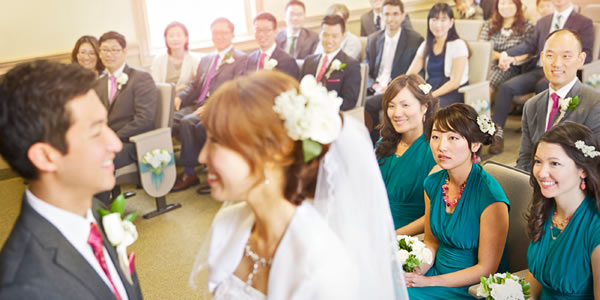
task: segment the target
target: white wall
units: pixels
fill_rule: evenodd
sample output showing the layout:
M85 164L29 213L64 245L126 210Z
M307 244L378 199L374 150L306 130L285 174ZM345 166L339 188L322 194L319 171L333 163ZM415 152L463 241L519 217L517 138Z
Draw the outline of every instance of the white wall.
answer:
M324 10L331 5L336 3L340 3L344 4L351 10L366 8L370 8L369 0L300 0L305 3L307 16L323 15L325 11ZM285 6L288 1L286 0L264 0L263 2L266 11L273 13L277 18L279 22L279 20L283 21L285 16Z

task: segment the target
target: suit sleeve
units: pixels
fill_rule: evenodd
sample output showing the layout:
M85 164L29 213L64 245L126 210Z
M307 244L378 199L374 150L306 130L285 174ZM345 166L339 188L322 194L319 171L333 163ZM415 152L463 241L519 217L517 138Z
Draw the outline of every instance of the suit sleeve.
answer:
M197 67L196 75L193 81L188 84L185 89L179 92L177 96L181 98L182 102L182 107L188 106L188 105L192 104L194 99L198 97L200 93L199 88L201 85L199 81L202 77L203 71L202 66L202 62L201 60Z
M361 80L360 65L358 62L353 62L347 66L347 70L344 70L344 77L341 97L343 98L343 102L340 109L344 111L354 108L357 103Z
M586 126L592 131L594 136L600 136L600 119L597 117L600 116L600 103L596 102L593 103L596 103L590 106L592 107L589 107L589 113L584 124ZM597 97L592 99L596 100L600 100L600 98L598 98L598 94L595 93L591 96L595 96Z
M9 300L20 299L37 300L60 299L64 299L66 295L61 295L55 292L50 290L46 287L39 287L34 285L26 284L20 285L0 286L0 300Z
M525 171L529 172L531 167L532 143L531 134L529 128L528 119L530 115L529 109L531 105L526 104L523 109L522 118L522 131L521 142L518 159L517 158L516 167Z
M538 21L535 28L535 32L527 38L525 38L522 42L506 51L509 56L517 56L525 54L531 54L535 56L538 55L541 49L537 49L538 40L541 38L542 32L542 27L540 23L543 22Z
M368 78L368 82L367 87L371 87L374 82L375 78L376 71L374 67L375 63L375 57L376 53L373 53L376 51L373 36L371 36L367 38L367 40L365 52L364 63L368 65L369 67Z
M159 98L158 90L149 73L143 72L138 72L134 83L133 90L135 112L134 119L128 123L116 132L119 137L123 140L135 135L149 131L155 128L154 124L157 113Z

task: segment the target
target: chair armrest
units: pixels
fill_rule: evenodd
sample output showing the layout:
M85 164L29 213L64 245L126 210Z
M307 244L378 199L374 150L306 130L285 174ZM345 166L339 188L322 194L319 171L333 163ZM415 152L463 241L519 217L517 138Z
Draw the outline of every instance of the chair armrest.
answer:
M140 134L130 137L130 141L134 143L138 143L143 141L147 141L159 138L163 136L168 135L170 139L171 128L167 127L163 128L160 128Z
M478 297L477 294L477 289L479 288L480 284L477 284L470 286L468 289L469 294L475 298L478 299L483 299L483 297ZM522 279L524 279L527 275L529 271L530 270L527 269L523 270L513 273L512 274L517 276Z
M468 85L460 88L457 90L461 93L468 93L474 91L485 91L488 95L489 98L489 81L483 81L478 83Z

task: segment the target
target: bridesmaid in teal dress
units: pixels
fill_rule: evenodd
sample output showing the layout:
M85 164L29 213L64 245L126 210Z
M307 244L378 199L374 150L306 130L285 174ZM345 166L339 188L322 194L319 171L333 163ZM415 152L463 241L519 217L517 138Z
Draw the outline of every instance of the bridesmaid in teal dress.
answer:
M426 209L425 218L425 243L434 255L433 265L422 264L412 273L405 274L410 299L472 299L467 290L469 286L479 282L480 277L506 270L507 266L503 255L508 233L509 203L501 187L493 177L472 161L482 144L490 144L497 127L486 117L478 116L473 108L465 104L454 104L440 110L433 119L433 126L428 132L431 150L438 165L443 169L427 177L424 184Z
M431 95L430 88L419 75L401 75L392 81L387 88L382 101L382 111L385 112L383 122L380 126L381 138L377 144L376 153L380 166L381 173L387 190L390 207L397 234L414 235L422 233L424 229L423 222L424 208L423 181L436 164L424 135L424 127L428 124L439 107L439 100Z
M531 180L534 190L532 205L528 214L528 230L531 241L527 254L529 273L526 279L531 284L532 295L540 299L600 299L600 151L600 145L594 138L590 129L577 123L565 122L553 127L543 135L535 148L531 176Z

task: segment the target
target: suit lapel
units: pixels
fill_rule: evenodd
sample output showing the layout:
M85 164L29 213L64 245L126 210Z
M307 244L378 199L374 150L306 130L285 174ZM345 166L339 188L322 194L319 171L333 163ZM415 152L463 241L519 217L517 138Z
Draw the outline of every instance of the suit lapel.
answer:
M128 75L128 81L123 85L119 89L119 85L117 82L117 89L113 100L110 105L109 111L110 111L118 100L120 93L121 95L122 90L126 89L127 86L130 82L132 78L132 74L131 76L133 70L126 65L125 66L122 73L124 73Z
M582 83L578 80L577 79L575 83L569 92L567 93L566 98L567 98L571 97L572 98L579 95L581 91L582 87ZM566 111L563 117L559 120L558 121L558 117L554 119L553 126L558 123L562 122L564 120L568 120L568 117L572 114L574 110L570 110L572 111ZM582 100L580 96L579 98L579 102L578 106L579 106Z
M547 115L548 111L549 91L548 89L547 89L540 94L541 99L537 102L536 106L536 110L538 127L539 132L544 133L546 130L547 125L546 120Z
M257 71L258 69L259 58L260 54L260 50L255 50L248 58L248 64L250 68L251 71Z
M380 33L380 37L377 39L376 44L376 52L377 54L375 64L375 73L377 77L377 75L379 71L384 49L385 41L385 31L381 31Z
M575 19L574 15L576 14L575 10L572 10L570 14L567 19L562 28L573 28L571 27L575 21Z
M392 65L392 71L400 60L401 60L404 53L402 45L408 45L407 38L406 30L403 31L401 31L396 48L394 59ZM393 76L392 74L392 79L394 79Z
M98 96L104 105L107 109L109 108L108 91L108 77L109 77L108 73L104 73L106 74L97 80L99 80L98 86L99 86L98 92Z

